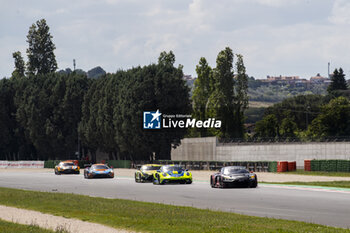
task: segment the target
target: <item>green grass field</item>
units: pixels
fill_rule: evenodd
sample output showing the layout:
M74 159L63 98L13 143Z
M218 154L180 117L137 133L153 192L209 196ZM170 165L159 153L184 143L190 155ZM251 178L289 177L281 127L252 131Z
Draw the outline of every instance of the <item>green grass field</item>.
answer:
M282 174L290 174L303 175L320 176L324 176L341 177L350 177L350 172L335 172L317 171L305 171L301 169L299 169L295 171L286 172Z
M0 219L0 232L5 233L54 233L54 231L52 231L40 228L38 226L32 225L25 225L4 221ZM60 231L56 231L57 233Z
M350 181L328 181L326 182L284 182L278 183L274 182L273 184L281 184L296 185L313 186L333 187L338 188L349 188L350 190ZM265 183L269 183L271 182L267 182Z
M248 216L231 213L185 207L116 199L110 199L91 197L80 195L19 190L4 188L0 188L0 204L39 211L45 213L72 218L76 218L85 221L94 222L110 226L134 231L149 232L253 232L349 232L349 230L324 226L315 224L293 221Z

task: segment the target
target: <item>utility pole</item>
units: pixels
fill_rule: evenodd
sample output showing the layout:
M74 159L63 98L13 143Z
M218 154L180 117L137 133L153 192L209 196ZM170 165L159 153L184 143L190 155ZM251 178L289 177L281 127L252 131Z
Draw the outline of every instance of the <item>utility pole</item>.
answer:
M78 135L77 140L77 151L76 155L79 161L81 159L80 156L80 141L79 134L78 125L77 128L77 137ZM75 71L76 67L76 61L77 60L73 59L73 71Z
M78 133L77 131L78 136L77 151L77 157L79 161L81 159L80 154L80 144L79 131ZM77 130L78 131L78 127Z
M310 109L310 108L309 104L306 108L306 131L308 128L308 113Z
M328 62L328 78L330 78L330 62Z

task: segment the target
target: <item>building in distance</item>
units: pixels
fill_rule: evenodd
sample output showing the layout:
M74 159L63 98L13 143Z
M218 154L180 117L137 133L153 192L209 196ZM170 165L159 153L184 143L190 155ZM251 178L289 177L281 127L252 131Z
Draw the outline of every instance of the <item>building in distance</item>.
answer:
M315 76L310 78L310 82L313 83L321 83L319 84L324 83L328 83L328 85L331 81L329 78L321 76L319 73Z

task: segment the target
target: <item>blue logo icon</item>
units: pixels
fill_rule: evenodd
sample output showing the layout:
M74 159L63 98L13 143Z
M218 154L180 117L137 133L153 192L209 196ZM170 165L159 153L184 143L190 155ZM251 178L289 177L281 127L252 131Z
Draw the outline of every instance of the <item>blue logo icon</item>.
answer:
M156 112L152 111L147 112L143 112L143 129L161 129L161 114L158 109Z

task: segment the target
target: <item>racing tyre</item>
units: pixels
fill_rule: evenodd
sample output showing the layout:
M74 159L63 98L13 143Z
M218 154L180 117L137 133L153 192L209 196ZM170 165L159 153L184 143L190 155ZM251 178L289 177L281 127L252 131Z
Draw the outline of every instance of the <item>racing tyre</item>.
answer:
M192 180L188 180L187 179L186 184L192 184Z
M258 185L257 179L255 179L255 180L251 182L249 186L251 187L249 188L256 188Z
M159 185L160 183L159 175L157 175L157 177L153 179L153 184L155 185Z
M215 188L215 177L214 176L210 176L210 182L211 188Z
M223 179L221 176L219 179L219 184L220 186L218 187L222 188L226 188L226 186L224 182L223 183Z
M142 176L140 175L142 174L138 174L139 178L138 176L139 180L139 182L142 183L144 183L144 180Z
M163 183L160 179L160 178L159 174L157 178L158 180L158 184L160 185L164 185L164 180Z

